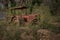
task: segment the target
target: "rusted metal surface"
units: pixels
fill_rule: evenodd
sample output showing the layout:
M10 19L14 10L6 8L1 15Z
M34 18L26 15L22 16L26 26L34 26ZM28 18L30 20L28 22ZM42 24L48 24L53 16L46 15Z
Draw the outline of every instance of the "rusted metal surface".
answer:
M35 18L39 15L35 14L32 14L28 15L17 15L11 18L11 22L14 21L15 23L19 23L19 22L23 21L23 23L27 25L35 19L37 19ZM23 19L23 20L22 21L22 19Z
M14 7L8 9L15 10L21 10L26 9L28 8L24 6L22 7Z

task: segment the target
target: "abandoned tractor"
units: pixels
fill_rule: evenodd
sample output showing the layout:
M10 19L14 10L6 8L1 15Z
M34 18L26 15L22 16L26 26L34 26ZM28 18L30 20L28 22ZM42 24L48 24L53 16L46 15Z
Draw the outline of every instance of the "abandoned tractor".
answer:
M21 25L21 24L28 25L32 22L32 24L37 24L38 20L38 14L30 14L26 15L15 15L11 17L11 22L9 23L13 23L13 22L18 24ZM15 10L20 10L27 9L27 7L20 7L22 8L18 7L19 8L16 7L12 9L10 9L14 11Z
M28 15L16 15L11 18L11 22L9 23L13 23L12 22L21 24L28 25L32 22L32 24L37 24L38 21L37 16L39 15L35 14L32 14Z

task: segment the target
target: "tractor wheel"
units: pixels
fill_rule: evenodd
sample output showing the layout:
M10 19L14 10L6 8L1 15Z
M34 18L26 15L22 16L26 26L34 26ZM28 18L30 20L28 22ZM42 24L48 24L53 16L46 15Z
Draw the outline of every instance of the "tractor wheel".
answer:
M34 19L33 21L32 19L32 25L37 25L38 23L38 19Z

